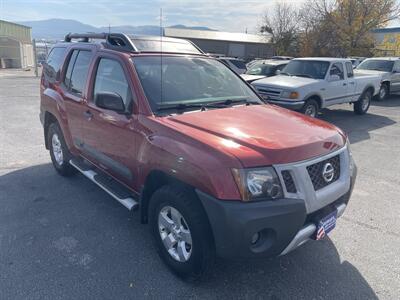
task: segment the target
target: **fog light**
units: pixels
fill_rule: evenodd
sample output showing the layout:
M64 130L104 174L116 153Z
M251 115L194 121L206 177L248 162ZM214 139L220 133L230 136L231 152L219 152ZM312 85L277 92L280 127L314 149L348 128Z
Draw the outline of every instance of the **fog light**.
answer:
M251 244L254 245L259 241L260 237L260 236L259 232L258 232L254 234L251 239Z

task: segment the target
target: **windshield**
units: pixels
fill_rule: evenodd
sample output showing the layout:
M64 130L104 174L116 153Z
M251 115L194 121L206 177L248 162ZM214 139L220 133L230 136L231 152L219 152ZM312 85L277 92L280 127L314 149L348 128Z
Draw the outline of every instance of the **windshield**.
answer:
M295 76L307 77L317 79L324 79L327 71L329 67L330 63L325 61L305 60L291 60L285 67L280 74L284 75Z
M253 75L264 75L268 76L271 75L275 75L276 69L276 65L271 65L260 63L259 63L252 66L251 67L246 73L246 74Z
M366 70L374 70L378 71L391 72L394 64L394 61L386 60L366 60L359 65L358 65L357 69Z
M255 92L242 81L238 76L222 63L214 59L193 57L177 57L169 56L163 57L161 63L161 56L148 56L144 57L134 57L133 61L144 91L153 111L159 110L162 106L178 104L207 104L230 100L233 101L237 100L261 103Z

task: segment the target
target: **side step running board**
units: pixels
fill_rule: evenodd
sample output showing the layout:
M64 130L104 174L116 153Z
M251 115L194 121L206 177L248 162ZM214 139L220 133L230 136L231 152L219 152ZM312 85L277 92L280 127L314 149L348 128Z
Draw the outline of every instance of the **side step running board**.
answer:
M79 159L72 159L68 162L86 177L89 179L105 191L111 196L123 205L129 210L135 210L138 206L138 202L134 199L132 197L131 193L127 189L117 182L110 177L104 174L89 163L84 162Z

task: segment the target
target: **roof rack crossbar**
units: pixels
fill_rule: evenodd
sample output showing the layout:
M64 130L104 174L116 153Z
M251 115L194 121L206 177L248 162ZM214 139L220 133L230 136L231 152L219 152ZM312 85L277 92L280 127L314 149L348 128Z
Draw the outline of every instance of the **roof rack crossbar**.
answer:
M89 42L89 39L101 39L106 40L106 43L109 47L121 50L139 52L135 46L132 41L127 35L120 33L88 33L80 34L74 33L70 33L65 36L65 42L70 42L74 39L79 39L83 42Z

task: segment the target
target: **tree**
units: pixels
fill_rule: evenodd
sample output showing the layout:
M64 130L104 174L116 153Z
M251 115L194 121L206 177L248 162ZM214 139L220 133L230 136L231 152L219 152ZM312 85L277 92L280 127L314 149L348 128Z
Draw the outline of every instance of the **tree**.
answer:
M371 32L374 29L386 26L388 22L399 17L400 13L400 9L396 0L310 0L307 4L307 10L312 11L317 15L321 16L313 30L320 43L324 41L325 47L319 49L326 49L331 56L347 56L351 55L360 56L365 56L370 55L374 45L374 40Z
M295 55L297 51L297 47L298 23L297 19L298 17L298 11L292 6L285 2L277 2L271 11L266 11L262 19L262 24L259 31L262 33L268 33L272 35L271 40L274 44L275 52L278 55Z

